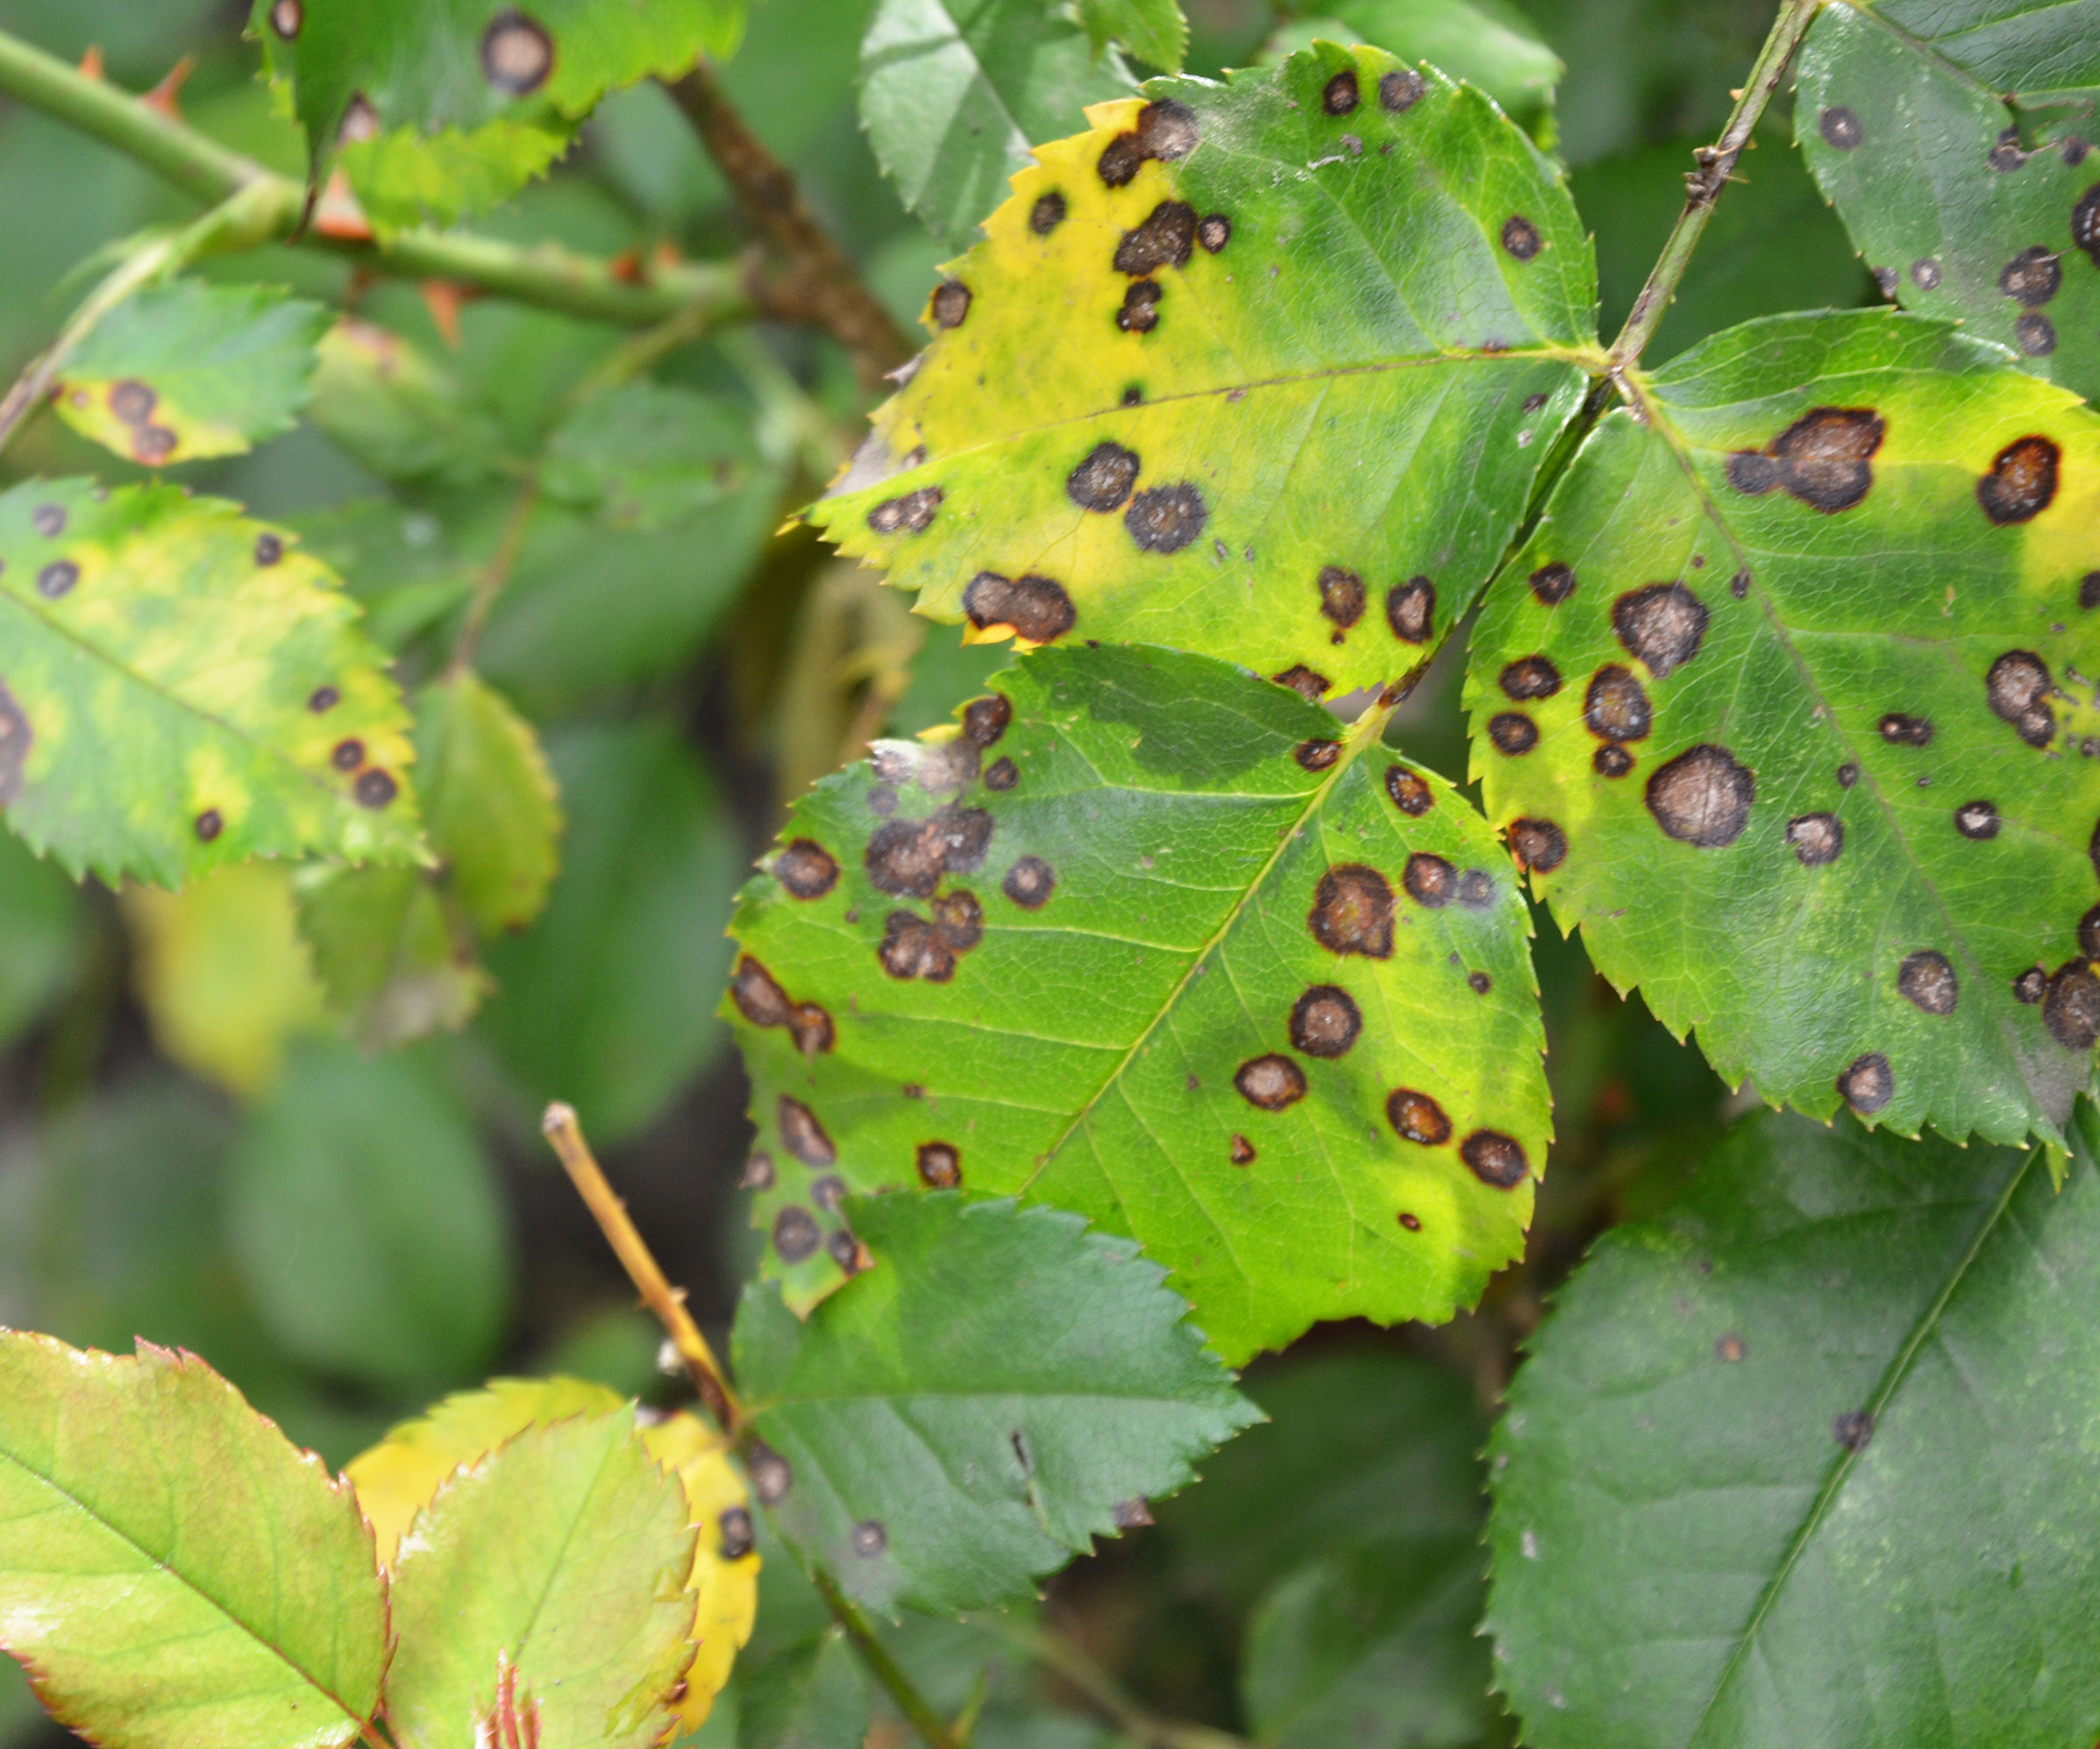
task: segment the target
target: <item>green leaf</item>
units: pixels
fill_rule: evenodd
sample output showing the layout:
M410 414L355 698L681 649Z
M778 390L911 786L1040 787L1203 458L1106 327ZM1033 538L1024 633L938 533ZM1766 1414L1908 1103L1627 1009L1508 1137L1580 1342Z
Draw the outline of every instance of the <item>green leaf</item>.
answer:
M1390 1542L1371 1540L1309 1561L1269 1592L1249 1622L1241 1688L1249 1724L1257 1739L1278 1749L1324 1749L1345 1742L1358 1749L1469 1749L1489 1737L1498 1710L1488 1694L1491 1661L1477 1634L1484 1565L1475 1532Z
M415 806L408 787L408 716L376 651L353 625L357 612L324 567L229 504L157 485L104 491L86 480L28 481L0 495L0 797L12 828L73 871L173 885L229 861L316 851L352 861L409 862L421 854Z
M1382 685L1418 667L1467 607L1521 522L1538 466L1585 393L1584 361L1593 361L1594 266L1582 224L1545 159L1478 94L1401 67L1380 51L1323 45L1271 71L1236 75L1227 83L1153 82L1150 106L1134 98L1097 111L1093 132L1046 146L931 302L937 337L833 494L808 513L849 554L884 565L931 618L970 622L972 636L1150 642L1229 658L1317 693Z
M743 1679L737 1749L859 1749L868 1733L871 1702L856 1654L836 1626L811 1640L787 1648L751 1670Z
M946 1613L1032 1597L1034 1579L1135 1521L1147 1497L1171 1493L1192 1479L1192 1462L1258 1417L1184 1317L1188 1309L1129 1242L1088 1232L1080 1219L1056 1211L941 1194L851 1199L845 1209L875 1262L802 1322L786 1308L774 1284L747 1287L734 1332L736 1367L751 1432L764 1443L749 1459L755 1489L785 1533L865 1602Z
M426 871L411 868L356 869L325 864L307 865L294 877L298 931L309 949L330 1010L342 1020L346 1034L368 1049L386 1049L440 1030L457 1031L466 1024L494 985L475 954L471 929L447 905L438 884Z
M549 738L548 753L568 811L563 868L545 911L530 931L491 943L487 958L500 990L481 1017L484 1030L534 1099L564 1098L577 1106L595 1137L626 1135L651 1121L719 1047L723 1033L701 993L719 987L730 951L722 934L744 851L706 772L667 726L650 722L571 728Z
M1477 626L1467 693L1487 803L1564 929L1579 924L1596 967L1622 990L1634 984L1673 1033L1697 1026L1702 1049L1723 1077L1820 1117L1845 1104L1905 1134L1929 1122L1951 1136L2060 1138L2100 1034L2100 983L2089 970L2100 785L2092 674L2100 672L2100 622L2081 600L2100 597L2090 529L2100 496L2100 421L2069 396L1939 325L1890 313L1782 317L1728 331L1640 385L1646 424L1619 410L1595 430Z
M256 286L215 286L179 280L146 288L112 309L65 360L56 383L58 412L69 425L125 459L153 466L244 452L255 443L289 430L308 399L317 363L315 349L330 320L324 306Z
M877 158L903 202L946 245L962 247L1005 196L1008 181L1030 164L1030 146L1063 135L1081 122L1086 105L1124 96L1134 83L1114 51L1090 44L1087 34L1039 0L879 0L861 45L861 119Z
M602 525L612 528L663 529L744 490L771 475L755 443L750 412L730 398L642 380L592 397L566 419L549 439L540 472L541 489L550 499L596 513Z
M312 0L303 6L254 0L250 32L264 42L274 73L295 80L295 106L317 171L338 154L367 213L383 226L448 221L498 204L566 148L574 126L608 91L653 76L677 78L702 53L727 56L741 36L744 6L737 0L537 0L525 11L495 0Z
M555 875L561 822L557 788L533 729L495 692L469 670L459 670L423 690L416 701L418 756L424 776L425 807L431 844L443 862L445 886L484 938L523 928L539 914Z
M141 1342L135 1358L75 1350L48 1337L0 1331L0 1641L30 1668L46 1704L66 1724L111 1749L332 1749L353 1740L377 1708L387 1654L386 1609L367 1532L351 1496L196 1358Z
M1963 321L1974 334L2013 348L2025 367L2090 399L2100 394L2100 164L2084 137L2100 95L2100 42L2089 5L2010 6L2002 0L1897 0L1869 8L1836 3L1823 8L1800 53L1795 122L1802 149L1826 195L1836 206L1887 295L1923 313Z
M1479 817L1443 780L1385 753L1371 726L1349 730L1293 693L1199 656L1111 645L1042 651L1019 663L944 740L877 743L875 759L821 783L797 807L764 875L746 887L732 930L743 950L730 998L754 1090L756 1216L774 1235L768 1260L799 1308L830 1287L853 1248L832 1207L841 1190L960 1184L1075 1210L1164 1264L1228 1362L1287 1341L1319 1318L1446 1319L1521 1248L1550 1127L1526 913L1504 856Z
M2086 1652L2100 1592L2100 1560L2089 1531L2100 1496L2087 1447L2100 1393L2100 1349L2085 1311L2100 1288L2100 1183L2089 1153L2090 1109L2062 1191L2053 1191L2042 1154L1914 1144L1768 1114L1742 1124L1703 1165L1671 1214L1604 1234L1531 1345L1493 1442L1492 1607L1499 1674L1538 1749L1618 1749L1842 1743L2082 1745L2100 1724L2100 1672Z
M228 1194L230 1232L247 1290L274 1336L310 1365L380 1385L408 1384L477 1372L502 1333L509 1286L508 1239L493 1168L466 1117L415 1061L313 1044L292 1055L271 1098L254 1111L234 1152Z
M389 480L455 486L472 484L495 473L502 459L503 439L498 424L453 370L388 330L357 319L345 319L321 338L309 415L310 421L362 466Z
M1113 41L1121 43L1140 60L1164 73L1179 73L1188 47L1189 26L1177 0L1078 0L1078 18L1097 57Z
M448 1482L418 1516L396 1565L390 1594L398 1642L388 1680L387 1719L402 1749L471 1749L483 1730L497 1741L538 1740L572 1749L647 1749L666 1731L666 1699L691 1659L692 1605L682 1589L694 1544L681 1488L644 1448L629 1406L528 1429Z

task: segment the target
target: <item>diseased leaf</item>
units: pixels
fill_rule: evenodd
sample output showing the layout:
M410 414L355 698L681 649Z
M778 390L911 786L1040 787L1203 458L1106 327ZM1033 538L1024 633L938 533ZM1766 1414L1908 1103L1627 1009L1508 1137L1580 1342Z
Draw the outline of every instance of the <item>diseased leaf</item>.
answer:
M502 457L503 437L497 423L452 369L391 331L353 317L338 322L320 339L309 419L362 466L389 480L458 486L474 483L495 472Z
M1229 1362L1287 1341L1319 1318L1446 1319L1520 1248L1550 1128L1526 914L1506 859L1478 815L1442 780L1385 752L1371 725L1349 730L1292 693L1200 656L1107 645L1041 651L1015 665L944 740L877 743L875 759L821 783L801 804L736 914L739 958L730 999L754 1088L756 1218L772 1233L767 1262L799 1309L836 1283L854 1243L835 1211L843 1190L961 1185L1071 1209L1141 1243L1195 1305L1197 1319Z
M751 1430L763 1443L748 1455L755 1489L781 1529L863 1601L945 1613L1030 1598L1034 1579L1138 1518L1145 1500L1185 1485L1194 1460L1259 1417L1184 1318L1188 1309L1129 1242L1092 1233L1069 1213L942 1194L853 1199L844 1206L874 1262L802 1323L784 1305L775 1283L747 1287L734 1333L736 1363Z
M2059 1193L2042 1155L1893 1140L1772 1114L1752 1118L1708 1157L1670 1214L1605 1234L1565 1288L1516 1378L1493 1441L1492 1602L1498 1674L1539 1749L1772 1745L1983 1741L2015 1749L2085 1743L2100 1726L2100 1674L2088 1653L2100 1570L2089 1526L2100 1503L2087 1445L2100 1384L2100 1352L2086 1308L2100 1288L2100 1198L2085 1108L2080 1148Z
M310 1365L381 1385L409 1384L472 1374L486 1361L501 1333L509 1287L508 1238L493 1169L467 1117L414 1061L312 1043L291 1056L272 1096L253 1113L231 1162L228 1228L248 1291L274 1336Z
M1040 0L879 0L861 46L861 117L872 147L902 201L944 245L962 247L1005 196L1009 179L1029 167L1031 146L1062 136L1080 123L1087 105L1121 96L1135 87L1119 56Z
M1179 73L1188 46L1189 25L1177 0L1078 0L1078 18L1098 57L1111 42L1119 42L1139 59L1164 74Z
M367 1533L349 1494L196 1358L140 1342L136 1358L75 1350L48 1337L0 1331L0 1643L30 1668L43 1701L63 1723L112 1749L334 1749L352 1740L377 1709L387 1657L386 1608Z
M1482 97L1375 51L1323 45L1271 71L1149 85L1153 99L1096 109L1092 132L1047 146L930 303L936 338L832 494L808 514L849 553L885 566L931 618L970 622L972 636L1151 642L1232 659L1317 694L1382 685L1419 667L1467 607L1520 523L1539 463L1584 395L1596 287L1588 238L1547 160Z
M1673 1033L1693 1027L1722 1076L1821 1117L1845 1105L1905 1134L1929 1122L1951 1136L2060 1138L2100 1036L2100 980L2091 972L2100 751L2100 621L2081 602L2100 596L2100 421L2070 397L1942 326L1890 313L1781 317L1727 331L1644 382L1645 425L1615 411L1592 434L1478 624L1467 693L1487 803L1564 929L1579 923L1597 968L1621 989L1635 985Z
M244 452L256 443L289 430L310 395L317 343L330 323L324 306L256 286L212 286L180 280L145 288L109 312L65 360L57 381L57 410L69 425L125 459L151 466Z
M756 444L749 411L728 398L642 380L592 397L557 429L548 441L539 475L543 492L551 499L591 512L607 527L658 530L730 497L771 473Z
M387 1719L402 1749L471 1749L483 1730L497 1741L540 1741L570 1749L646 1749L666 1732L666 1701L691 1660L692 1603L681 1589L694 1546L681 1486L643 1447L628 1405L528 1428L446 1483L421 1513L396 1560L390 1593L398 1641L388 1679Z
M289 876L281 866L253 863L224 867L174 892L140 887L127 888L122 900L134 945L136 988L153 1026L154 1043L167 1057L239 1095L255 1095L272 1084L290 1040L322 1022L321 991L295 924Z
M1962 320L1975 335L2014 348L2025 367L2091 399L2100 395L2100 164L2088 139L2100 94L2100 38L2089 4L2034 6L2003 0L1903 0L1866 7L1840 2L1823 7L1800 53L1795 125L1805 157L1888 295L1925 314Z
M264 42L274 72L295 82L294 103L317 171L338 157L368 215L383 225L444 222L489 208L516 190L566 147L574 125L609 90L653 76L677 78L703 53L727 55L741 35L744 7L735 0L537 0L525 11L497 0L304 0L303 5L253 0L251 31Z
M171 886L226 862L315 851L352 861L405 862L421 854L415 806L408 786L408 716L376 651L354 626L357 610L323 565L231 505L160 484L105 491L85 480L27 481L0 495L0 800L10 825L41 853L113 883L126 875Z
M729 1461L730 1440L688 1412L659 1420L642 1430L643 1441L653 1457L677 1474L686 1496L690 1521L698 1532L686 1588L695 1600L691 1633L695 1654L684 1676L684 1691L671 1708L681 1731L694 1731L705 1722L754 1625L759 1561L744 1481Z
M737 1749L860 1749L868 1733L870 1704L866 1684L855 1653L836 1626L812 1639L790 1646L753 1667L741 1681L743 1698L737 1739Z

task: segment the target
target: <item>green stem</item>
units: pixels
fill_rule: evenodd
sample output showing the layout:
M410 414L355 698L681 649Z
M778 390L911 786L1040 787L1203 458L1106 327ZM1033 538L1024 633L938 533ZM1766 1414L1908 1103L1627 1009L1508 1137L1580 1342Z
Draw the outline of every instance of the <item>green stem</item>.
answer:
M834 1618L903 1717L915 1730L928 1749L960 1749L956 1739L942 1719L887 1652L865 1613L845 1595L829 1572L813 1563L809 1568L810 1577Z
M303 246L339 253L381 274L415 279L440 278L513 301L622 325L645 327L693 311L708 326L749 319L757 310L739 269L720 263L682 264L655 269L645 282L631 282L608 262L544 244L525 249L472 233L415 230L386 238L346 238L298 231L307 193L302 185L219 145L182 122L4 32L0 32L0 93L61 119L146 165L199 199L224 204L243 196L275 217L271 228L242 242L243 248L295 238Z
M987 1619L992 1630L1076 1688L1116 1729L1146 1749L1251 1749L1246 1739L1219 1730L1165 1717L1149 1710L1122 1689L1111 1674L1070 1639L1049 1629L999 1617Z
M1784 0L1719 140L1697 153L1698 167L1687 178L1687 203L1610 353L1615 373L1637 362L1668 309L1721 192L1780 83L1798 44L1824 0Z

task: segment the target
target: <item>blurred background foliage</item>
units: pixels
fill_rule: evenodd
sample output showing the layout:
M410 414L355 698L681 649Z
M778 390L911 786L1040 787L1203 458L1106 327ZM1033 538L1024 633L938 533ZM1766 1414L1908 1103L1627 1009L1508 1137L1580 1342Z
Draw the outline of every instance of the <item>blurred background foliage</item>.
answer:
M584 1109L641 1224L708 1325L725 1324L750 1245L736 1184L747 1146L741 1077L716 1017L732 891L795 794L868 740L940 722L1002 658L965 649L804 532L772 533L851 449L869 398L846 355L814 331L760 327L643 357L620 331L494 301L457 302L285 249L211 265L210 274L285 284L354 314L330 340L306 423L248 456L170 472L288 523L342 570L411 688L436 679L466 624L481 675L539 731L566 825L546 906L522 930L478 914L479 963L408 907L395 966L328 952L330 906L403 902L379 890L314 891L271 864L231 869L177 894L81 887L0 836L0 1320L119 1348L136 1334L200 1350L291 1433L338 1464L430 1396L500 1371L569 1371L667 1402L654 1335L537 1139L539 1103L558 1094ZM1478 1617L1478 1447L1496 1394L1548 1290L1602 1224L1659 1205L1732 1106L1698 1056L1605 987L1539 914L1558 1131L1528 1259L1449 1329L1328 1327L1249 1375L1272 1421L1221 1454L1206 1484L1050 1586L1043 1612L1066 1636L1043 1662L1029 1624L904 1623L896 1650L943 1708L982 1699L984 1745L1145 1741L1153 1709L1284 1745L1496 1742ZM1599 252L1605 333L1624 316L1676 211L1693 147L1718 130L1769 18L1754 0L1348 0L1282 16L1267 0L1194 0L1189 70L1211 75L1327 35L1407 46L1484 85L1565 163ZM947 249L886 181L859 116L862 46L877 0L757 0L724 86L910 332ZM493 233L592 251L725 260L752 241L738 208L665 91L644 85L607 101L559 171L486 221ZM0 366L11 374L50 334L107 245L186 209L145 170L44 117L0 104ZM284 170L303 169L299 136L272 108L231 0L0 0L0 27L143 89L191 57L179 103L191 124ZM1874 288L1800 165L1782 117L1771 119L1718 216L1651 357L1759 312L1867 302ZM796 1716L738 1720L734 1690L700 1741L850 1743L870 1726L861 1681L786 1558L769 1561L749 1670L772 1664ZM1413 755L1463 778L1456 638L1394 730ZM39 421L0 473L139 475L53 420ZM11 1669L0 1669L0 1745L47 1731Z

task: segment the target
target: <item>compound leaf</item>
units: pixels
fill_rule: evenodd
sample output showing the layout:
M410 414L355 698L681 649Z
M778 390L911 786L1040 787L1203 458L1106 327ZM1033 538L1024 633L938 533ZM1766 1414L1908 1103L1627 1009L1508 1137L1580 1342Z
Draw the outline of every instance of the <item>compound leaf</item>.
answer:
M254 286L215 286L177 281L146 288L110 311L65 360L57 382L57 410L69 425L125 459L153 466L244 452L258 442L289 430L309 398L317 361L316 347L330 322L324 306Z
M358 610L324 565L229 505L159 484L104 491L86 480L28 481L0 495L0 801L14 830L72 871L172 885L226 862L314 851L354 862L415 860L422 850L405 769L411 757L406 712L377 652L354 626Z
M1468 605L1521 521L1539 464L1584 395L1596 290L1591 245L1566 192L1536 148L1483 96L1370 49L1319 45L1274 70L1149 85L1155 97L1094 108L1093 132L1045 146L930 303L936 338L831 495L808 513L849 553L885 566L931 618L970 622L972 636L1151 642L1234 659L1315 694L1381 685L1418 666Z
M1920 312L1963 321L1973 333L2015 349L2027 368L2091 398L2100 394L2100 164L2082 134L2100 98L2100 36L2086 5L2024 6L2000 0L1905 0L1861 7L1838 1L1823 8L1801 52L1795 120L1802 151L1888 295Z
M742 949L730 998L754 1087L756 1213L797 1308L829 1289L856 1254L835 1207L843 1190L955 1184L1076 1210L1164 1264L1228 1361L1286 1342L1319 1318L1446 1319L1520 1248L1550 1127L1526 914L1506 859L1478 815L1442 779L1384 753L1370 722L1346 733L1328 713L1216 660L1155 649L1043 650L1007 672L944 741L876 743L875 759L821 783L801 804L731 926Z
M629 1405L526 1429L447 1482L414 1521L413 1533L396 1553L391 1594L399 1644L388 1678L388 1719L402 1749L471 1749L483 1730L497 1741L543 1741L585 1749L646 1749L666 1733L669 1697L692 1658L693 1604L682 1589L694 1548L683 1489L642 1444Z
M1185 1485L1193 1461L1259 1417L1185 1319L1188 1308L1130 1243L1091 1232L1073 1215L950 1194L855 1198L845 1208L873 1255L872 1265L801 1322L783 1304L776 1283L747 1287L735 1331L736 1368L758 1445L748 1458L756 1490L782 1530L865 1602L949 1613L1032 1597L1034 1578L1090 1547L1090 1538L1142 1522L1144 1500Z
M501 0L253 0L251 32L263 41L274 74L294 80L294 106L317 170L339 160L367 214L381 226L450 220L495 206L567 148L576 124L608 91L653 76L677 78L703 53L729 54L741 34L744 9L738 0L535 0L523 11Z
M354 1739L377 1709L387 1655L387 1610L367 1532L350 1495L196 1357L140 1342L135 1357L75 1350L50 1338L0 1330L0 1644L27 1667L45 1703L63 1723L111 1749L334 1749Z
M1719 334L1646 383L1644 423L1615 411L1592 434L1479 623L1466 699L1486 729L1473 751L1490 807L1564 928L1580 923L1596 966L1680 1034L1690 1027L1721 1074L1819 1116L1850 1107L1907 1134L1928 1121L1951 1136L2060 1139L2100 1034L2094 840L2100 804L2100 719L2089 675L2100 674L2100 421L2071 397L1942 326L1890 312L1772 318Z
M1491 1443L1493 1584L1488 1618L1505 1686L1539 1749L1741 1749L1803 1743L1989 1742L2015 1749L2085 1743L2100 1726L2100 1674L2089 1653L2100 1573L2090 1526L2100 1491L2087 1448L2100 1396L2100 1343L2084 1311L2100 1288L2100 1179L2089 1155L2089 1106L2062 1191L2053 1190L2043 1153L1911 1143L1771 1113L1748 1120L1711 1155L1671 1214L1604 1234L1533 1344Z

